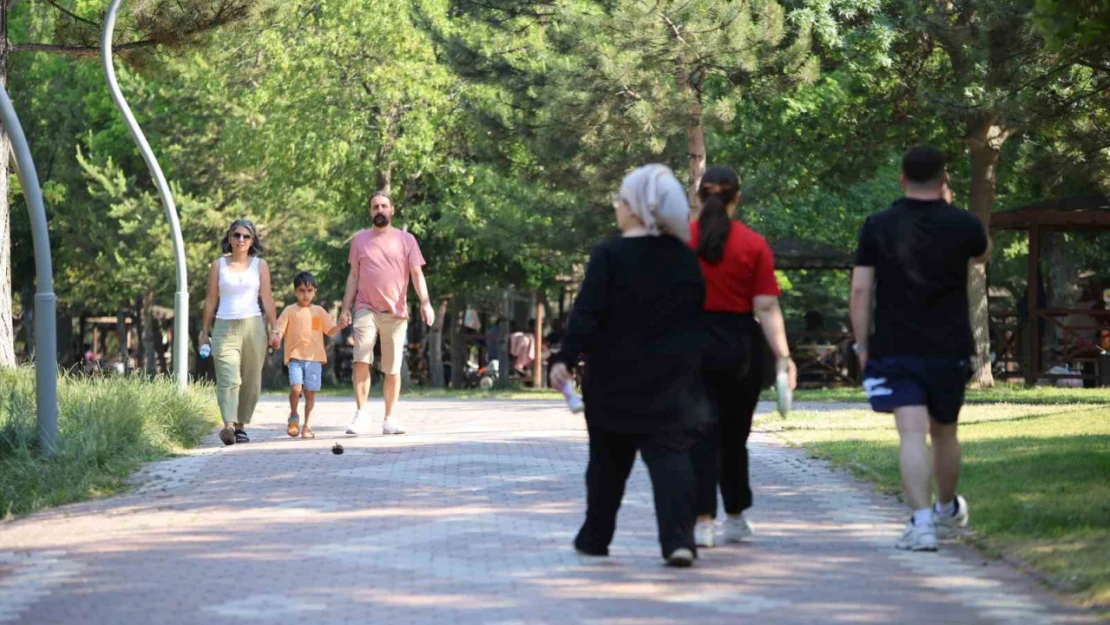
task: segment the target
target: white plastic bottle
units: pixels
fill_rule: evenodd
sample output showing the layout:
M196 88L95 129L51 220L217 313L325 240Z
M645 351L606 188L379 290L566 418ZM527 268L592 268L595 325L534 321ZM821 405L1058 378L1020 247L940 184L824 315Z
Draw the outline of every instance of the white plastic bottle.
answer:
M572 381L568 380L564 384L561 391L567 401L568 407L572 413L581 413L584 409L584 404L582 398L574 389Z
M203 359L208 358L211 352L210 344L206 343L201 345L199 349L199 356Z

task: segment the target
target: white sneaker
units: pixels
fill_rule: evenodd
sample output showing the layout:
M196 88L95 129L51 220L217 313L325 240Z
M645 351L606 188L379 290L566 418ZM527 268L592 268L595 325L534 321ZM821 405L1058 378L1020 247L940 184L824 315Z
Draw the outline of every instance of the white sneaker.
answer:
M356 410L354 418L346 430L346 434L351 435L363 435L369 433L369 418L365 417L360 411Z
M667 566L678 567L688 567L692 565L694 560L694 556L691 550L684 548L679 548L670 554L666 559Z
M912 519L907 523L901 536L896 543L895 547L901 550L916 551L937 551L936 526L932 523L921 525L915 525Z
M955 505L955 510L952 515L940 513L934 504L933 513L933 517L936 530L936 534L938 538L949 538L955 535L957 528L962 528L967 526L969 521L969 510L967 502L963 496L957 495L954 501Z
M696 523L695 528L695 543L697 547L711 548L715 546L716 529L714 521L701 521Z
M405 430L398 419L394 416L385 419L383 423L383 435L405 434Z
M723 536L724 543L739 543L753 536L754 534L754 528L742 514L739 518L726 517L720 524L720 531Z

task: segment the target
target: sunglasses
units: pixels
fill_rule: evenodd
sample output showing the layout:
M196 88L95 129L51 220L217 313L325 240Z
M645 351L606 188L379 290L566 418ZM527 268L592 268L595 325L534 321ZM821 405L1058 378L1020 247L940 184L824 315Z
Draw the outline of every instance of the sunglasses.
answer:
M250 241L252 238L251 234L244 233L240 233L236 232L231 234L231 238L238 240Z

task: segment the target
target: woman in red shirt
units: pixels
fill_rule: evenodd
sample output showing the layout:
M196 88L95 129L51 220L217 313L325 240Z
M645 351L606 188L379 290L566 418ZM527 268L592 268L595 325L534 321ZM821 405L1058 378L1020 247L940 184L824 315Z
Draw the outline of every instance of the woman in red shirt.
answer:
M733 218L740 201L739 178L730 168L714 167L704 173L697 193L700 207L698 222L691 224L691 245L697 253L706 288L703 322L709 340L703 360L703 378L717 420L693 451L697 488L695 540L699 547L714 547L719 534L723 542L738 542L752 534L752 527L742 514L752 503L746 443L750 432L753 415L763 386L762 337L766 338L780 368L789 372L791 389L795 386L796 369L790 358L783 317L778 301L779 289L775 278L772 253L764 238ZM714 523L718 482L727 518L718 526Z

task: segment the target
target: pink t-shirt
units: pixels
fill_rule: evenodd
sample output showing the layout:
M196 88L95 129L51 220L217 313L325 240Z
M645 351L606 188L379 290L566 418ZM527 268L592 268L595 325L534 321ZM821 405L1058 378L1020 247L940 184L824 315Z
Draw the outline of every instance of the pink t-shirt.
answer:
M350 246L349 263L358 270L358 284L355 302L355 310L368 309L380 312L389 312L402 317L407 317L406 295L412 267L424 266L425 262L414 235L392 227L382 232L371 229L359 231L353 238Z

